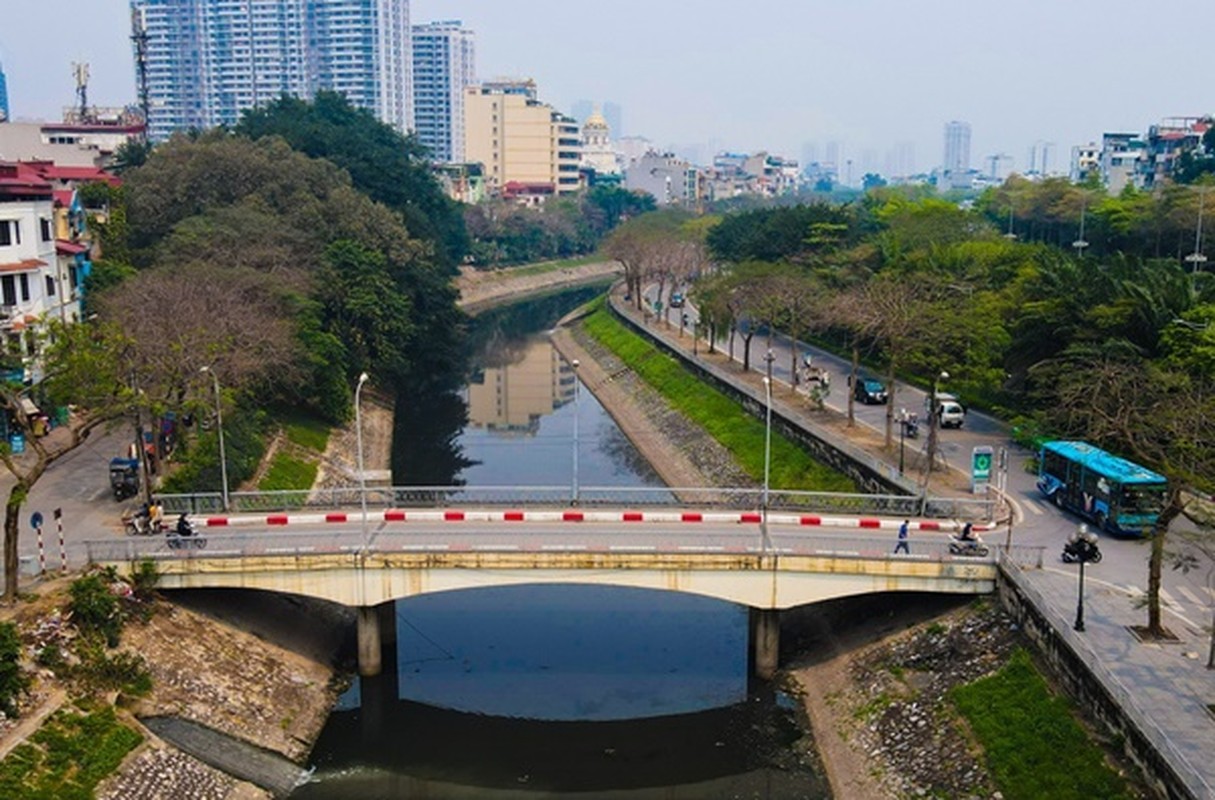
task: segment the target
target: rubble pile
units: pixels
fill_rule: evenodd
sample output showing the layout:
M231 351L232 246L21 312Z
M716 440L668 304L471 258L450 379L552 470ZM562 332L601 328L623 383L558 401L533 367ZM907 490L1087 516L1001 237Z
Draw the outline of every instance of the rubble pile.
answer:
M883 766L881 780L894 796L945 796L959 798L995 798L1000 797L962 719L958 717L946 697L951 688L971 682L993 672L1006 662L1019 637L1013 620L998 608L986 607L951 616L915 630L911 634L875 648L852 662L850 669L854 696L848 699L858 720L854 734L864 753Z

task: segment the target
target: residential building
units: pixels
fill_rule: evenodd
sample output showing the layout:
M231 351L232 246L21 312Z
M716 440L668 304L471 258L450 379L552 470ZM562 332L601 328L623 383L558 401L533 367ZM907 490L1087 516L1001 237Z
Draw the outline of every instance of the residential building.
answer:
M67 120L59 123L43 122L10 122L0 126L0 160L15 161L49 161L63 166L82 167L106 167L115 152L125 142L143 137L145 128L141 115L134 109L92 108L88 121L82 121L72 114L65 115Z
M475 83L475 44L473 32L463 28L459 19L412 26L414 130L420 142L428 148L432 160L439 163L457 163L464 160L464 98L467 87Z
M1100 173L1102 148L1093 141L1085 145L1077 145L1072 147L1071 162L1069 173L1069 178L1072 182L1079 183L1088 179L1091 175Z
M944 158L942 168L947 185L956 188L969 187L971 181L970 170L971 127L968 123L960 121L951 121L945 125L944 136Z
M1200 147L1203 136L1213 123L1212 117L1171 117L1163 119L1159 124L1150 126L1146 138L1146 161L1140 165L1143 176L1143 186L1150 189L1158 185L1172 174L1175 159L1185 150Z
M524 187L550 187L554 194L569 194L581 188L579 169L581 143L578 122L538 100L534 81L523 79L486 82L468 87L465 96L465 161L483 164L486 187L492 192L502 192L509 183Z
M1147 143L1139 134L1108 132L1103 135L1098 168L1102 182L1110 194L1120 194L1128 184L1141 189L1144 185L1144 170L1148 163L1147 152Z
M142 51L148 101L148 130L152 140L163 140L175 131L235 124L243 111L275 100L284 95L307 98L324 89L344 94L353 105L371 110L377 118L405 133L413 125L409 0L131 0L137 65Z
M10 112L7 91L7 82L2 63L0 63L0 122L4 122L10 119Z
M700 200L702 196L700 172L689 162L678 158L672 153L657 153L651 151L631 164L625 171L625 188L636 191L644 191L653 196L658 205L685 204Z

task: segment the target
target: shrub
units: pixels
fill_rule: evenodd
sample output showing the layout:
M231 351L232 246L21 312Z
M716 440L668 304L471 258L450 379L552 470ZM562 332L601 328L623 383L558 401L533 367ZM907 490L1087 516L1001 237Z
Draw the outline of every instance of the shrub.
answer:
M119 600L110 590L110 586L118 579L112 569L102 572L96 572L73 581L70 587L71 600L70 607L76 627L85 635L98 634L103 637L108 646L113 647L118 645L123 625L123 617Z
M10 622L0 623L0 708L8 717L16 717L18 713L18 700L30 687L30 678L20 666L21 644L17 626Z

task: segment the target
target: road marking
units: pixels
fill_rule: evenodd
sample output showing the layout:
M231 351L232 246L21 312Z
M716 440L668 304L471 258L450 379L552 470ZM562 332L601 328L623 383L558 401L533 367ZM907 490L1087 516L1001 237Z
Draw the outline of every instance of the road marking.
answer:
M400 546L399 550L412 551L435 551L442 550L444 551L449 549L449 545L443 544L406 544Z
M1204 605L1204 602L1188 588L1183 586L1177 588L1179 592L1192 602L1200 606Z
M658 548L654 546L636 545L638 546L620 545L614 545L609 547L609 551L654 551Z
M1033 500L1026 500L1025 502L1031 511L1035 514L1040 516L1045 514L1038 502Z
M1163 602L1174 608L1179 609L1183 607L1169 594L1169 592L1162 587L1160 590L1160 596Z
M520 546L511 544L488 544L486 545L473 545L471 549L477 551L490 551L513 550L518 550Z
M290 553L313 552L316 548L313 546L306 546L304 547L280 547L266 548L264 552L271 553Z
M725 548L721 546L680 546L678 549L682 551L702 552L711 551L718 551L716 552L724 551Z
M541 551L549 550L554 551L582 551L586 550L586 545L564 545L558 544L556 545L541 545Z

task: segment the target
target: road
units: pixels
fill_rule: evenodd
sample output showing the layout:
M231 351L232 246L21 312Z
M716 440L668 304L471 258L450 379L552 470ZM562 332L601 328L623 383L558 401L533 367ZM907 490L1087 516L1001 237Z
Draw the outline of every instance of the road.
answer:
M1013 541L1019 544L1044 546L1048 554L1046 570L1070 577L1077 575L1078 567L1061 563L1058 553L1081 521L1043 501L1036 485L1036 475L1026 470L1032 454L1010 441L1010 428L1005 422L971 408L961 429L939 430L939 451L951 468L968 475L972 451L975 446L990 446L996 452L1005 447L1010 455L1006 489L1015 507ZM790 363L800 363L804 354L811 354L814 366L831 373L831 390L824 401L828 409L846 414L850 361L825 350L778 335L769 338L757 333L750 343L750 368L761 375L766 369L765 357L771 348L775 399L788 400L791 377ZM1137 600L1146 595L1149 549L1147 541L1100 536L1103 561L1086 569L1086 582ZM1161 596L1165 615L1203 637L1211 624L1215 593L1212 587L1215 565L1208 563L1188 573L1165 569ZM884 436L887 408L902 408L920 413L920 438L905 441L909 461L913 451L926 446L927 436L926 391L896 380L889 405L865 405L857 401L853 409L857 421ZM681 309L668 306L669 292L680 291L687 297L687 287L668 287L661 304L662 316L677 334L686 313L685 337L699 318L694 304L687 300ZM743 337L735 336L734 361L743 364ZM643 292L652 309L657 298L657 286L650 285ZM725 353L729 353L729 338L722 336L716 344ZM872 371L862 370L862 375L872 375Z

